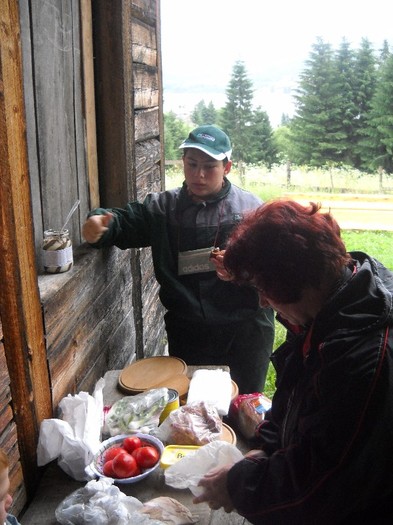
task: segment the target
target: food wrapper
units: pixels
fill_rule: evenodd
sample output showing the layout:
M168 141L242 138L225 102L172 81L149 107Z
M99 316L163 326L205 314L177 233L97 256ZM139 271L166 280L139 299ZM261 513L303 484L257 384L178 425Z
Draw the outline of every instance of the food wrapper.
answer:
M165 480L166 484L177 489L190 489L194 496L199 496L204 491L203 487L198 487L199 480L208 472L214 468L220 467L230 463L235 463L243 459L243 455L235 445L222 441L214 441L202 447L192 454L186 456L165 470Z
M202 402L197 402L185 405L171 412L159 427L155 435L162 441L167 444L190 445L204 445L213 441L220 439L222 435L222 422L216 408L208 403Z
M104 379L100 379L97 383L93 396L84 391L74 396L69 395L61 400L59 405L62 415L62 419L46 419L41 422L37 453L37 466L42 466L57 458L59 466L69 475L76 480L81 481L90 479L85 472L85 467L90 463L101 444L101 432L103 417L103 395Z
M105 431L112 436L140 432L148 434L158 427L159 423L159 417L166 406L169 398L168 390L166 387L154 389L132 396L127 396L122 398L113 404L106 416L105 425Z
M209 370L200 369L195 371L190 382L187 398L187 404L203 401L212 405L216 408L220 416L223 416L228 414L232 393L232 385L230 373L221 369Z
M256 427L264 420L266 412L271 408L272 401L264 394L260 393L252 393L250 394L243 394L239 395L232 401L229 412L229 416L237 428L246 439L252 439L255 435Z

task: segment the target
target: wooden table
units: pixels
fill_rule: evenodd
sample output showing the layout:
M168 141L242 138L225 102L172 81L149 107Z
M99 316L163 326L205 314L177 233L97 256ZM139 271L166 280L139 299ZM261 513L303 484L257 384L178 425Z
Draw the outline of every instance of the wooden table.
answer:
M117 486L127 495L132 496L144 502L159 496L166 496L174 498L187 507L198 520L198 525L244 525L250 523L235 512L228 514L222 510L212 511L207 504L194 505L192 502L193 496L190 490L175 489L165 485L164 469L158 468L149 476L136 484L122 484ZM69 477L58 467L56 462L52 462L46 469L35 498L23 516L19 520L22 525L54 525L58 523L55 518L55 509L68 495L77 489L83 487L85 483L78 482ZM125 395L117 387L120 370L110 371L105 374L105 386L103 391L104 405L111 405ZM246 446L239 438L237 445L241 450L246 451ZM189 375L193 373L192 367L190 367Z

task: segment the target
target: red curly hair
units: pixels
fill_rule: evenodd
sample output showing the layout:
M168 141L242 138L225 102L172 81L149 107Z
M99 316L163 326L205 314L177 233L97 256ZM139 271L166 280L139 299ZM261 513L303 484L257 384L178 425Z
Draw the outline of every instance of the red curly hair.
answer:
M301 299L303 290L309 287L319 289L322 283L338 279L344 266L348 264L350 257L340 236L340 228L330 213L320 213L320 205L314 203L304 206L291 200L278 199L265 204L247 215L231 235L224 256L224 267L232 274L234 281L240 284L249 283L256 287L269 298L283 304L294 303Z

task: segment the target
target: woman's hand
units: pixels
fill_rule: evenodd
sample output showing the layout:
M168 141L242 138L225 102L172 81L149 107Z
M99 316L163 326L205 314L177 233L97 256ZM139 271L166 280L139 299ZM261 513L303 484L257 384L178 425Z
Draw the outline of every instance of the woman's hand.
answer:
M216 510L222 507L224 508L225 512L231 512L234 508L234 507L227 490L227 472L229 471L233 464L229 464L212 470L211 470L199 481L198 485L204 488L203 494L194 498L192 502L196 504L199 503L206 502L210 508Z
M110 223L113 217L113 213L108 212L103 215L93 215L88 218L85 222L82 228L82 234L84 238L88 243L93 244L99 241L100 239L107 230Z

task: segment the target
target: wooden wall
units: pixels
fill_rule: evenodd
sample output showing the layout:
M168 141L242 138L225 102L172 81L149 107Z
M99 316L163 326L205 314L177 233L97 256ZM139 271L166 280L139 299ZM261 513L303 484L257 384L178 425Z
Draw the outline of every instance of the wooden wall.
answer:
M43 334L42 339L49 376L48 392L55 416L59 402L64 396L84 390L91 392L96 382L108 370L122 368L134 359L163 354L165 345L163 316L149 248L122 251L115 248L98 251L86 246L81 236L81 228L89 209L96 206L123 206L130 200L143 199L147 193L163 189L162 101L159 0L49 0L42 2L19 0L20 34L23 63L24 107L33 230L32 248L35 252L35 268L29 267L28 274L36 276L43 318L36 322ZM26 470L22 478L18 455L17 426L10 399L9 386L15 379L5 365L4 353L10 355L10 340L4 337L0 344L0 417L5 429L0 436L0 443L8 443L12 461L13 487L21 493L20 504L34 493L33 475L29 478L25 492ZM68 272L55 275L45 274L42 267L41 246L44 229L59 229L72 205L78 198L81 204L69 223L74 251L74 267ZM35 454L21 449L21 465L31 465ZM38 437L37 431L32 431L31 448L35 447Z

